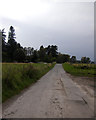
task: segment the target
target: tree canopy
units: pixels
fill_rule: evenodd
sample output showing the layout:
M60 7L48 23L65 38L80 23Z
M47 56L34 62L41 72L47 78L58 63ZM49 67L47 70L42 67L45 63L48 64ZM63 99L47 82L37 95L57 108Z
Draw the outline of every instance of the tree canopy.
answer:
M22 47L20 43L17 43L16 39L16 35L15 30L13 26L10 26L8 34L8 39L6 43L6 36L5 29L0 30L1 36L2 34L2 62L49 62L47 63L55 62L60 63L69 62L74 63L79 61L77 59L76 61L76 56L72 56L70 59L70 55L66 54L62 54L59 52L58 51L58 46L56 45L49 45L46 47L45 48L42 44L39 49L38 51L36 48L36 50L32 47ZM90 63L90 58L88 57L82 57L80 62L85 63Z

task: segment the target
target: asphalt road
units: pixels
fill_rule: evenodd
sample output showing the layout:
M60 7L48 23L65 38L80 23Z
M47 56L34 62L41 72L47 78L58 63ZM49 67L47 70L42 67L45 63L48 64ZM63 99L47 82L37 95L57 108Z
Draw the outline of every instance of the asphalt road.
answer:
M75 83L72 80L69 76L67 76L66 72L63 70L62 65L58 64L56 64L54 68L45 75L36 83L32 85L28 88L22 92L18 95L5 102L3 105L3 118L90 118L94 117L94 98L89 97L81 88L80 86L79 86Z

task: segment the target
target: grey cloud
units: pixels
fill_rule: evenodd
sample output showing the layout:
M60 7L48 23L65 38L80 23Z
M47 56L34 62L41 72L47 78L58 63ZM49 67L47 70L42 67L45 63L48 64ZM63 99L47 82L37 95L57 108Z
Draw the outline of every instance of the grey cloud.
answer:
M50 1L49 4L51 4L50 10L48 13L41 17L37 18L31 18L25 21L22 20L22 22L6 18L2 18L2 25L6 25L4 27L10 28L8 27L11 25L15 26L19 28L20 29L16 31L17 39L17 41L21 43L21 45L26 46L30 46L36 48L34 49L38 49L40 46L41 45L48 46L46 45L52 44L56 45L59 47L59 51L63 53L67 53L71 55L76 55L79 60L82 56L87 56L91 57L92 61L94 58L94 25L93 21L94 19L93 4L91 3L55 3ZM30 12L30 17L31 15L31 10Z

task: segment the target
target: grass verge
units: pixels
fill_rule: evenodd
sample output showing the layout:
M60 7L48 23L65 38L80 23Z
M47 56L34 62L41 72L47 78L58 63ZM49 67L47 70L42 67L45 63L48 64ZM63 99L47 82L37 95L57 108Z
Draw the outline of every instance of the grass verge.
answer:
M22 90L30 85L35 82L45 74L51 69L54 67L55 63L52 64L48 63L50 64L36 63L3 63L2 66L2 100L3 102L12 96L17 94Z
M73 75L78 76L83 76L92 77L96 77L96 65L94 64L72 64L68 63L64 63L62 64L65 71Z

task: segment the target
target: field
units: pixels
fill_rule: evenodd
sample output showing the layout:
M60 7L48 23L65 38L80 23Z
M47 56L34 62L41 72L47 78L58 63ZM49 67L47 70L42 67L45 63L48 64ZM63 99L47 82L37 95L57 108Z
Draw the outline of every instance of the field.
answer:
M50 64L36 63L3 63L2 66L2 100L3 102L12 96L17 94L22 90L30 85L35 82L45 74L52 68L54 67L55 63L52 64L48 63Z
M69 73L76 76L85 76L92 77L96 77L96 65L94 64L76 64L64 63L63 66L64 70Z

